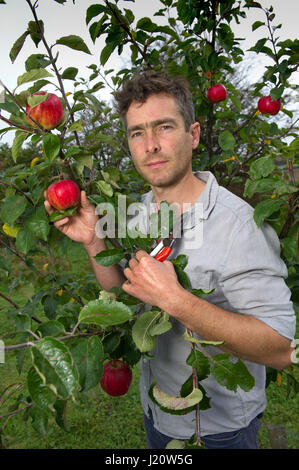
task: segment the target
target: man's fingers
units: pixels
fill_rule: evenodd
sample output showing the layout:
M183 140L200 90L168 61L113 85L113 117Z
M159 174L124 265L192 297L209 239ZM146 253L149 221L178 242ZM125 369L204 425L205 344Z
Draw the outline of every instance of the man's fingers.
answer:
M44 202L44 204L45 208L48 213L50 214L54 212L54 210L50 204L46 199Z
M129 265L131 269L134 269L137 265L138 267L138 262L135 258L131 258L129 262Z
M82 190L81 193L81 207L84 209L88 209L92 208L94 211L94 207L90 202L87 197L86 192Z
M54 224L57 229L61 229L63 226L69 222L69 218L67 217L64 218L60 220L55 222Z
M138 261L140 262L142 258L150 256L147 252L143 250L140 250L136 252L135 256L137 260Z

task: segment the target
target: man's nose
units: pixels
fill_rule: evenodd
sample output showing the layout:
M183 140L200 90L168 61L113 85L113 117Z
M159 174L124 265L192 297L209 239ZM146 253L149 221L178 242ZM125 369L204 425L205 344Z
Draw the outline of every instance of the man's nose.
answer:
M146 145L146 152L151 153L156 153L161 150L161 148L160 143L158 138L154 132L148 132L146 136L145 147Z

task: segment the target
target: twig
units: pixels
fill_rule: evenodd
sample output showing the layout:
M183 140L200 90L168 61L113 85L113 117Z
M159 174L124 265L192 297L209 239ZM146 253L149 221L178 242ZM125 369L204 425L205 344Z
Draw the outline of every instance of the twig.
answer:
M38 129L36 130L42 131L40 132L45 133L48 131L45 131L41 125L31 116L27 112L25 108L21 105L15 95L6 87L2 81L0 81L1 86L5 89L5 90L11 97L16 104L25 115L30 118L31 122L32 121L34 122ZM33 133L35 130L36 129L28 128L29 132ZM13 124L18 127L20 126Z
M201 446L200 424L200 403L197 403L196 408L195 430L196 438L198 445ZM195 367L192 367L193 381L193 388L198 388L198 377L197 372ZM193 332L189 329L187 329L188 335L192 337L193 337ZM191 342L191 347L194 351L195 347L195 344Z
M34 346L38 343L44 338L40 338L39 340L26 342L25 343L21 343L14 345L5 346L4 349L4 353L11 351ZM80 333L76 335L72 334L72 332L64 336L57 338L55 338L59 341L63 341L74 337L79 337L94 336L99 335L99 331L95 331L97 332L84 333Z
M70 113L71 121L74 122L74 118L72 114L71 113L71 107L68 101L65 91L63 81L59 72L56 65L51 49L48 44L46 40L36 13L37 3L36 1L33 6L30 0L26 0L31 10L33 15L43 43L47 51L50 60L56 75L57 79L59 83L60 89L69 112ZM78 134L75 130L74 132L76 142L79 147L80 144Z
M7 301L8 302L12 304L15 308L16 309L20 309L20 307L16 304L8 297L1 293L0 292L0 297L1 297ZM30 317L35 321L40 324L42 323L42 321L33 315Z
M22 408L16 411L12 412L9 413L4 415L0 415L0 419L7 418L5 417L10 417L18 414L31 407L32 406L34 406L34 403L29 403L29 404Z
M16 122L11 121L3 116L1 115L0 114L0 119L6 123L13 127L16 127L22 130L32 133L34 133L34 130L31 128L14 123Z

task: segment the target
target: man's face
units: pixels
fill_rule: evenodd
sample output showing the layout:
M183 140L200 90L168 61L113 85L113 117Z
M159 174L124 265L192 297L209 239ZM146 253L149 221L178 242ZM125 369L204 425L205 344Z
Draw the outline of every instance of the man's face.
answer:
M178 183L187 173L192 171L191 163L192 155L192 150L198 145L199 137L199 123L193 124L188 132L185 129L183 118L179 112L177 103L175 99L167 94L162 93L150 96L145 103L133 102L128 109L126 117L128 140L130 150L133 160L135 166L140 175L146 179L153 187L169 187Z

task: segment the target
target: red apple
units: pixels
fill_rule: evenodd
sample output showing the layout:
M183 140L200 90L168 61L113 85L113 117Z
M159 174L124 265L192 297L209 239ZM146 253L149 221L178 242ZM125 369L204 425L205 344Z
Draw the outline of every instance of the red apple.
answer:
M61 180L50 185L47 190L47 199L51 205L55 208L59 210L65 210L69 208L78 206L80 201L80 189L74 181L70 180Z
M225 100L227 96L227 91L225 87L221 84L217 84L215 85L214 85L208 89L208 98L212 103L216 103Z
M259 99L258 104L258 108L261 113L264 114L276 115L280 110L281 108L281 103L279 99L273 100L272 100L271 96L264 96Z
M28 103L26 107L26 112L45 129L49 130L53 129L59 125L62 120L63 116L63 107L61 102L59 98L53 93L49 93L47 99L41 103L31 108ZM26 118L32 126L36 126L36 125L26 114ZM44 95L47 93L43 91L41 92L34 93L34 95Z
M101 386L105 392L112 396L120 396L126 394L128 391L132 381L132 373L131 369L129 365L120 360L112 360L106 363L105 363L102 377L100 382Z

